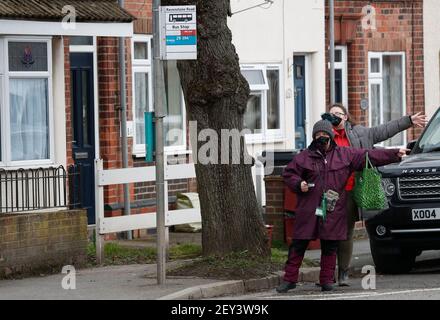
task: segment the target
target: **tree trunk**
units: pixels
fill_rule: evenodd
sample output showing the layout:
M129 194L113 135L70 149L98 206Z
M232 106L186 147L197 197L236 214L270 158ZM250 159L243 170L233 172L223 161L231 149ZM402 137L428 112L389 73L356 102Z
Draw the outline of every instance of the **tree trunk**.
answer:
M251 171L252 164L246 164L246 146L242 137L239 150L229 145L230 156L234 152L240 154L240 164L221 164L221 154L216 152L222 150L221 141L222 130L237 130L241 132L243 128L243 118L249 95L249 85L240 72L239 59L232 42L232 35L227 25L227 20L230 4L228 0L169 0L162 1L162 5L197 5L198 33L198 61L179 61L178 66L190 122L197 121L197 136L202 130L211 129L217 133L218 140L211 140L215 145L208 154L216 163L207 164L196 163L197 183L201 206L203 228L202 235L204 255L223 255L233 252L248 251L261 256L267 256L269 252L267 235L256 196ZM197 146L197 156L205 142L199 142Z

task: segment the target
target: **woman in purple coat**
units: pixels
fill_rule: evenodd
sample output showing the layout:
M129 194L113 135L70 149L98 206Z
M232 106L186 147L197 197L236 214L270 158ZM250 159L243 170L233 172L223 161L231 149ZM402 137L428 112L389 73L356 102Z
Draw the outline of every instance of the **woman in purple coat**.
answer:
M325 120L321 120L314 125L313 132L313 141L309 148L296 156L286 168L283 174L285 182L291 190L297 194L298 199L294 229L294 238L290 247L288 260L286 264L284 282L276 289L280 294L296 287L300 267L310 240L321 239L321 259L320 282L322 291L329 291L333 289L337 247L340 240L345 240L347 236L347 222L345 185L352 172L362 170L365 164L365 159L367 151L373 165L379 166L397 162L406 154L407 149L384 149L372 150L338 147L334 141L334 133L331 123ZM328 201L322 201L325 193Z

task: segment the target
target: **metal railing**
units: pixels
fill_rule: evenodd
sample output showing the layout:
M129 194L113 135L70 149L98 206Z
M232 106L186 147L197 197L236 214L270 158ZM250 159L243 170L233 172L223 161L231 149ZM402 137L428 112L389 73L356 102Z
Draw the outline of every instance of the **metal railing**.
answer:
M81 197L80 193L81 179L81 170L80 166L72 165L66 170L63 166L46 168L8 170L0 169L0 214L25 212L32 211L55 208L77 208L81 207ZM69 189L66 188L69 184Z

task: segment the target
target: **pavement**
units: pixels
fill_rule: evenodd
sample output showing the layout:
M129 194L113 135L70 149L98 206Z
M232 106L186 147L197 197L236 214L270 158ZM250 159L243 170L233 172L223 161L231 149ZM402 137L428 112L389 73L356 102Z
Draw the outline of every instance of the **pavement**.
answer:
M60 273L56 275L35 277L18 280L6 280L0 281L0 299L13 300L17 299L70 300L175 300L210 299L226 296L243 295L250 293L274 289L280 282L282 278L282 271L266 278L249 280L227 281L189 277L168 277L165 285L158 285L156 278L157 266L153 265L133 265L104 267L76 270L75 279L70 275ZM368 240L362 239L354 244L353 272L359 271L362 266L371 262ZM319 277L319 268L301 268L299 281L305 283L315 283ZM200 234L170 234L170 244L187 243L189 236L192 243L201 243ZM139 247L151 246L154 242L154 237L146 241L117 241L121 244ZM320 260L320 249L306 252L306 258L314 260ZM192 260L171 262L167 264L169 270L191 261ZM68 278L68 284L75 283L74 289L70 284L71 290L63 289L63 282L65 285Z
M155 300L186 289L220 282L215 280L192 278L180 278L168 277L165 285L157 285L156 274L156 264L152 265L137 265L117 266L77 270L76 273L76 282L71 278L71 285L74 281L76 284L74 289L68 290L63 289L63 280L67 275L61 273L56 275L36 277L17 280L4 280L0 281L0 300ZM174 267L176 263L170 263L169 266Z

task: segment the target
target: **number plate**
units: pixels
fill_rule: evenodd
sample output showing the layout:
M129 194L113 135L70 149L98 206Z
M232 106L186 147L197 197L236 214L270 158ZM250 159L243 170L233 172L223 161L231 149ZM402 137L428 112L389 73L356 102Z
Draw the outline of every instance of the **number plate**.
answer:
M424 209L412 209L412 217L413 221L417 221L436 220L440 220L440 208L428 208Z

